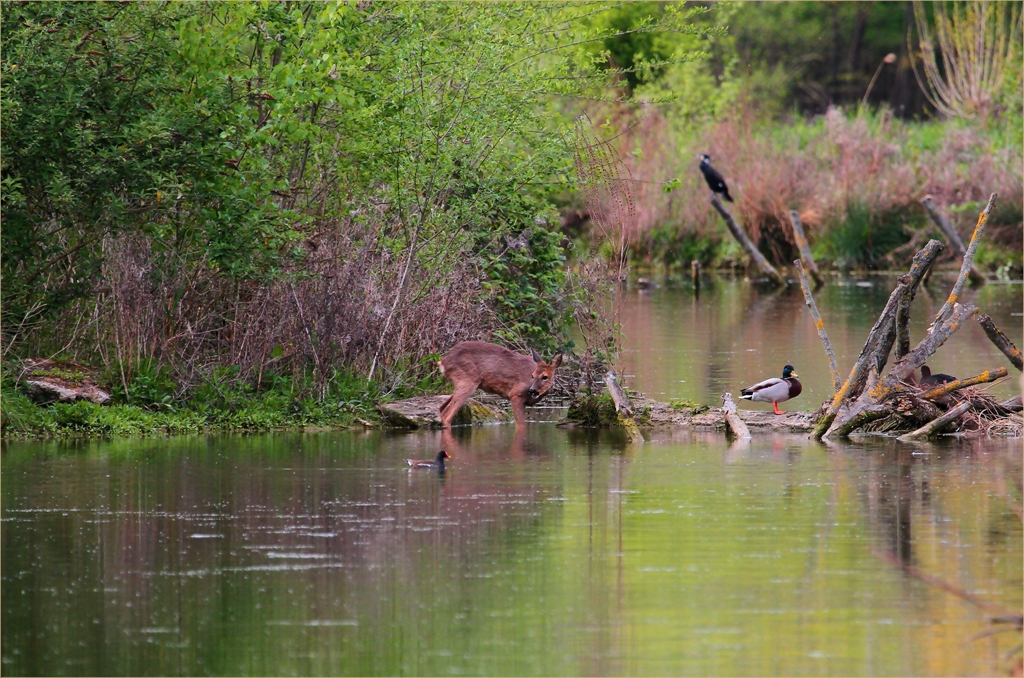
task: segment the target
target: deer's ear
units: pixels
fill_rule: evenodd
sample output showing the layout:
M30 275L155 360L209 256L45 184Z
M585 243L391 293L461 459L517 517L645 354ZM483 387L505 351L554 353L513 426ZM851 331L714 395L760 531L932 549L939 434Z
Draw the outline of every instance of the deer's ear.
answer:
M555 368L559 367L562 361L563 355L560 353L554 356L550 364Z
M543 361L542 357L538 354L536 350L530 347L531 356L536 363L542 363Z

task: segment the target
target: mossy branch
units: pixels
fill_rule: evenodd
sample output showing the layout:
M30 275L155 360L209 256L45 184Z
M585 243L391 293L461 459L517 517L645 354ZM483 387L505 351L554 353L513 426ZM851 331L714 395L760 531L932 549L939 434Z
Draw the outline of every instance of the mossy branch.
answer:
M971 386L984 383L988 383L1007 376L1007 371L1005 367L1000 367L994 370L987 370L975 377L953 381L928 391L923 394L924 398L932 400L942 397L954 391Z

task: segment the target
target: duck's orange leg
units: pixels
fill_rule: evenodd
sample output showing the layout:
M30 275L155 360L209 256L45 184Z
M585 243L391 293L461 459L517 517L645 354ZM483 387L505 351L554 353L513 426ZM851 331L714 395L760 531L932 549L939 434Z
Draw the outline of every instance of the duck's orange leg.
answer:
M776 415L780 415L785 413L784 411L780 411L777 406L777 402L773 402L773 410Z

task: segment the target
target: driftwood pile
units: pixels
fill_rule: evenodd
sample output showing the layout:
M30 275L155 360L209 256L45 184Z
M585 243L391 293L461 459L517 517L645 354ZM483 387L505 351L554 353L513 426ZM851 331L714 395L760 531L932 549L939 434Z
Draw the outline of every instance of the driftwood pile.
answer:
M919 285L944 247L939 241L932 240L915 255L909 272L901 276L886 305L871 330L857 360L846 379L840 384L834 353L814 303L810 288L799 262L794 262L799 272L807 303L811 310L832 366L836 390L817 421L813 433L816 438L843 437L856 430L907 432L903 438L909 440L923 438L948 430L986 429L1011 413L1021 411L1020 396L1000 404L975 386L1007 377L1006 367L988 370L977 376L926 389L915 384L914 373L966 322L975 316L993 342L1018 370L1022 369L1021 353L987 315L978 315L978 307L957 302L972 268L973 257L996 196L992 194L985 209L981 212L969 245L964 250L960 273L948 298L932 322L923 339L911 350L909 331L910 309ZM893 365L884 373L891 352Z

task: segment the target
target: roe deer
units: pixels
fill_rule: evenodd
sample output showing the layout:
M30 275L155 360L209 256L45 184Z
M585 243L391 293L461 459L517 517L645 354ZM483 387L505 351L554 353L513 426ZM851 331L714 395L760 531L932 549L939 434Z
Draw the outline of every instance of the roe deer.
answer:
M455 415L477 388L509 400L512 406L517 428L526 426L526 405L534 405L552 388L555 369L561 364L562 354L556 355L549 363L545 363L537 352L531 348L532 357L515 353L508 349L497 345L478 341L466 341L455 345L438 363L442 373L455 387L453 394L440 409L440 416L443 428L448 429Z

